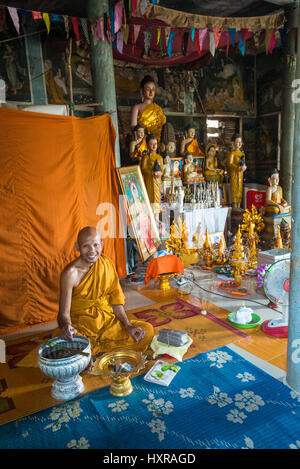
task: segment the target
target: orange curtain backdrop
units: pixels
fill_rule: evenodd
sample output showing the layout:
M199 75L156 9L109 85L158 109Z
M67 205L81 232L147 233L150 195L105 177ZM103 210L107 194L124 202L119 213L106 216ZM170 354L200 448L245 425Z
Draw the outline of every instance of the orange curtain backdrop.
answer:
M86 225L97 226L104 229L104 253L114 261L120 277L126 277L126 263L123 237L118 238L118 223L114 223L113 215L118 222L119 206L119 197L115 165L114 148L116 133L109 115L84 118L61 116L0 108L0 303L0 334L57 319L60 271L77 256L74 245L78 231Z

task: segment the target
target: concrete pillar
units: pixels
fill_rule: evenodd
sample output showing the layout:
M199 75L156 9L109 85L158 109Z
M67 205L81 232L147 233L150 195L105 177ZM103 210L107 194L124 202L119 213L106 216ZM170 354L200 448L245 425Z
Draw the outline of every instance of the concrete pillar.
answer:
M300 291L299 287L300 283L300 98L295 105L294 149L293 167L292 178L292 244L291 261L290 282L289 305L288 341L287 364L287 371L286 382L291 388L300 393ZM296 78L300 78L300 34L298 34L297 51ZM300 25L299 0L297 0L297 11L296 24Z
M103 112L116 111L110 114L117 134L115 148L116 166L120 168L120 152L118 127L117 108L113 60L112 47L106 39L105 41L99 40L95 45L92 37L90 38L91 58L91 64L94 89L94 95L96 102L103 102L103 106L98 108L99 113ZM103 16L105 13L109 14L109 9L108 0L88 0L87 10L89 19L96 19Z
M291 204L292 192L292 170L293 160L294 136L295 106L291 97L294 90L292 85L295 78L295 68L288 64L286 59L284 68L282 109L281 130L280 184L282 185L284 197ZM296 19L299 14L296 7L287 12L287 23L286 27L288 28L286 52L287 54L294 55L295 51L295 36L292 28L296 27Z

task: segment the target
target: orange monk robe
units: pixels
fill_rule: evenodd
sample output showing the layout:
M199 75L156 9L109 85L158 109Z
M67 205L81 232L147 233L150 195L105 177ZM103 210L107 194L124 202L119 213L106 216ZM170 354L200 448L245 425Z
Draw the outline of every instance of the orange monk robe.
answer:
M90 341L92 349L92 356L102 352L109 352L115 350L134 350L144 352L147 350L152 340L154 333L152 325L148 323L140 321L130 321L136 327L142 327L145 331L145 337L138 343L130 336L123 325L113 312L112 305L125 304L125 297L120 285L118 276L113 262L107 257L102 255L95 264L93 264L89 271L78 286L73 291L71 309L71 322L73 327L77 330L77 334L87 337Z
M138 124L142 125L146 131L148 135L152 134L156 136L158 142L160 142L161 134L163 125L166 123L166 117L161 107L155 103L149 103L143 111L139 112L137 119Z
M194 156L192 157L204 157L204 154L201 150L196 139L193 139L191 143L187 145L186 150L186 152L190 153Z

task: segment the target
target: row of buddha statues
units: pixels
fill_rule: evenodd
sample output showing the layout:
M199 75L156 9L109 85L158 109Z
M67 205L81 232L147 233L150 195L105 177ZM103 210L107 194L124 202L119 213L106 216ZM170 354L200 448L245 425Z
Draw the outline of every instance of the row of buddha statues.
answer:
M194 125L189 125L185 130L185 134L180 143L180 156L184 157L181 175L175 164L171 165L171 158L176 156L176 141L173 126L167 122L166 117L161 107L154 102L156 87L154 80L151 76L145 76L140 85L141 97L141 102L133 106L131 110L131 119L132 137L129 150L131 159L137 162L140 166L146 188L154 213L157 214L161 212L161 188L163 180L182 178L184 185L206 181L211 182L222 182L224 174L224 170L218 167L217 153L218 149L217 145L211 141L205 148L205 153L201 150L195 137L196 130ZM229 177L231 204L234 209L240 209L243 195L243 183L244 173L247 168L245 160L245 155L242 149L243 143L241 135L236 133L231 138L232 147L226 158L226 166ZM290 207L283 198L282 190L279 184L279 174L274 171L269 180L270 185L266 194L266 213L272 214L289 212ZM195 167L195 159L202 159L203 163L200 168Z

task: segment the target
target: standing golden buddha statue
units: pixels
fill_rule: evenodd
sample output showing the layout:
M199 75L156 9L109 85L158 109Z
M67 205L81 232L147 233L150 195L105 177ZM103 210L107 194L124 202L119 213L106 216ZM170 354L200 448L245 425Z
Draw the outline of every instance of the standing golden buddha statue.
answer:
M242 199L243 181L243 173L247 168L245 162L245 155L241 148L243 143L242 138L240 134L234 134L232 138L233 149L227 156L226 164L228 169L230 181L230 185L231 203L233 208L240 208Z
M162 128L166 121L166 117L161 107L153 102L155 96L156 86L154 80L151 76L145 76L141 83L141 89L142 103L137 104L132 107L131 114L131 125L133 129L137 124L142 125L146 131L148 135L155 135L159 143L160 141Z
M147 153L143 155L141 163L141 169L144 180L150 203L151 203L154 214L159 214L161 211L161 189L163 169L163 160L162 156L156 153L158 143L155 135L151 135L146 137L147 147Z

